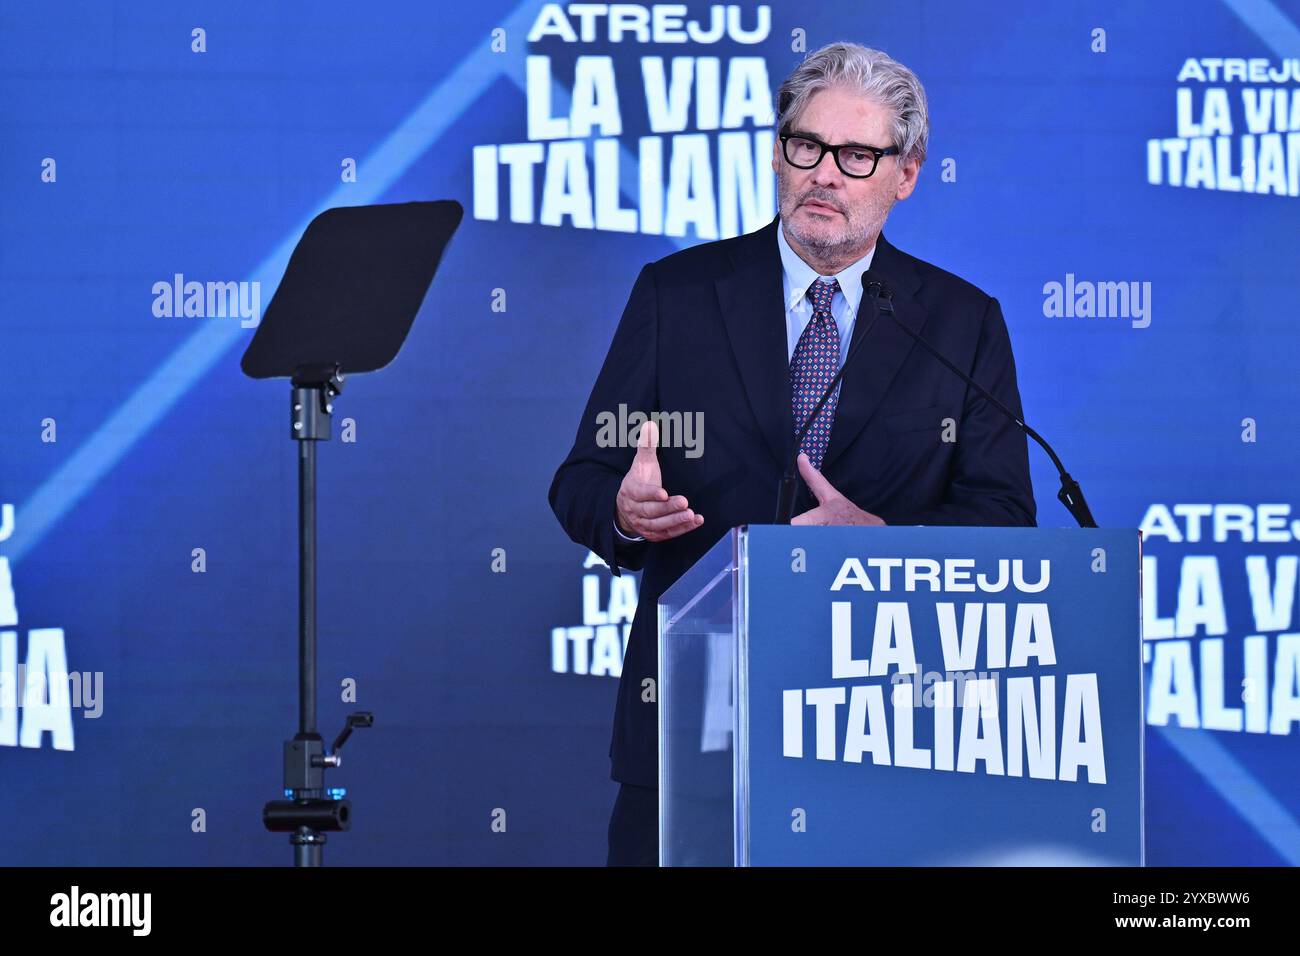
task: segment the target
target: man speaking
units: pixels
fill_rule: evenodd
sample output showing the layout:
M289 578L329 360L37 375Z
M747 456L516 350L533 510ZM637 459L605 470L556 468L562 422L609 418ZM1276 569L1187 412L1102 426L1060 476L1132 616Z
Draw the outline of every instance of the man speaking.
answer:
M568 535L603 558L612 569L644 570L620 683L611 747L612 777L622 783L609 824L609 865L656 864L658 856L657 749L657 601L663 592L733 526L772 522L780 483L801 430L795 524L1033 525L1036 521L1024 433L923 348L886 315L866 331L871 309L858 313L867 269L892 291L895 316L1015 412L1021 408L1010 341L998 302L968 282L892 247L881 231L892 206L912 194L927 150L928 118L924 89L911 71L878 50L837 42L811 54L783 83L778 93L773 167L777 177L779 218L754 233L692 247L645 266L636 281L583 415L572 449L553 478L549 502ZM610 441L600 419L630 411L702 421L704 431L686 448L649 422L640 429L638 448ZM850 351L856 332L862 337L831 396L807 428L808 419Z

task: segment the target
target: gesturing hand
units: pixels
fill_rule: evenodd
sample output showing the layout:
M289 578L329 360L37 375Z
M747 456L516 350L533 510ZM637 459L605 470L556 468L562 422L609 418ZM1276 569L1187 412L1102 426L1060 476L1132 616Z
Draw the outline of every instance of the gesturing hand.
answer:
M798 466L801 475L818 502L818 506L793 518L791 525L885 525L884 521L876 515L861 509L835 489L827 479L812 465L806 454L798 455Z
M689 509L687 499L679 495L670 497L662 485L661 471L657 458L658 430L654 420L648 420L640 429L636 456L620 487L616 499L616 515L619 528L629 536L640 535L651 541L662 541L679 536L700 526L705 519Z

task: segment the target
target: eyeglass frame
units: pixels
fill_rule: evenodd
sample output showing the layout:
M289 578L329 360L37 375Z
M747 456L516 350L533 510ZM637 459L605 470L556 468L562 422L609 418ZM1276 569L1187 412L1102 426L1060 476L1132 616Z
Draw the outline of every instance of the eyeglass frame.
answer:
M851 178L860 179L870 178L877 171L881 157L901 154L897 146L883 148L857 143L829 144L808 133L788 129L778 135L782 145L782 156L788 164L797 169L812 170L819 166L827 152L831 152L836 165L842 174ZM856 174L848 172L842 164L839 155L839 149L851 148L870 152L875 158L871 171L865 174ZM818 146L821 151L815 162L810 166L801 166L790 160L787 150L790 138L797 138L811 142Z

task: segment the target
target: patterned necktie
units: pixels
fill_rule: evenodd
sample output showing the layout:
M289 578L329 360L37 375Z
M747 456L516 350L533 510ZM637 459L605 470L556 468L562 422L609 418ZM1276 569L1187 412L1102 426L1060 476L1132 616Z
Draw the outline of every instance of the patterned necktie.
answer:
M837 279L817 279L809 288L806 294L813 302L813 315L800 337L790 364L790 377L795 435L805 423L838 370L840 351L839 331L832 314L832 300L839 287ZM828 444L838 400L838 387L819 412L801 442L800 451L807 454L814 468L820 469Z

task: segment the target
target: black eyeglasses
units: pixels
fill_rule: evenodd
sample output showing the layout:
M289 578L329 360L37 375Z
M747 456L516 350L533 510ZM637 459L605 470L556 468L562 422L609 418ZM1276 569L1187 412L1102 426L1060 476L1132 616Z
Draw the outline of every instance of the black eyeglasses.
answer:
M899 154L898 147L881 148L855 143L834 145L828 144L806 133L785 132L780 135L785 158L790 165L802 169L812 169L817 167L828 151L833 154L837 166L844 175L854 178L869 178L875 171L881 157Z

